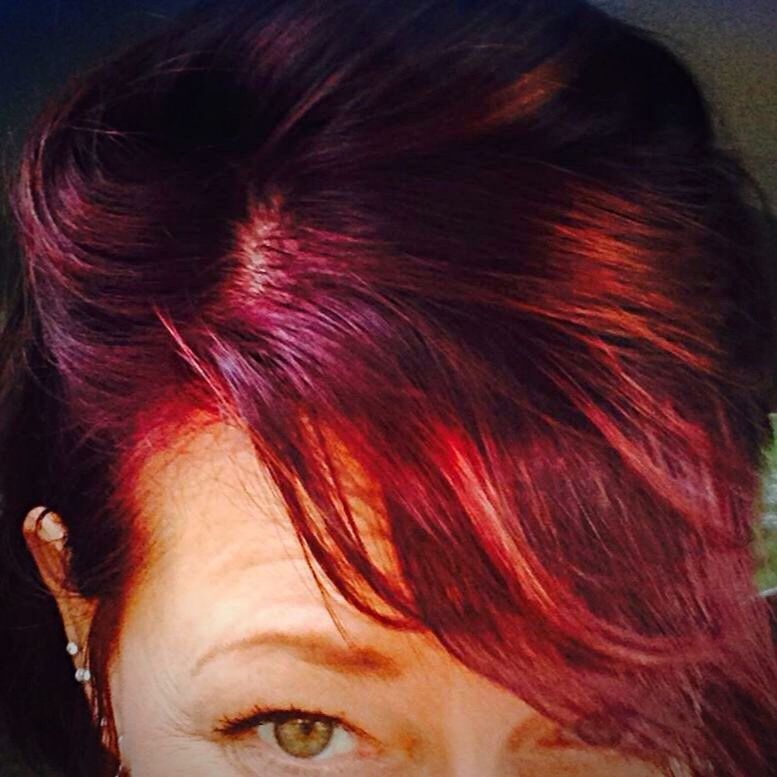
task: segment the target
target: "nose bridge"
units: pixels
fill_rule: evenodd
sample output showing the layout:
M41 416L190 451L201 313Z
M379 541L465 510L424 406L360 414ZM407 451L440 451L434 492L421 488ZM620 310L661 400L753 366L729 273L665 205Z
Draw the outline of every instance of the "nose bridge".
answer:
M510 726L509 715L500 701L498 692L464 678L458 677L449 683L439 705L439 715L437 723L442 746L428 777L506 777L499 769L504 757L503 751Z
M472 751L465 753L451 754L451 758L434 777L506 777L498 772L496 762L491 754L485 753L478 754ZM481 754L484 758L480 758Z

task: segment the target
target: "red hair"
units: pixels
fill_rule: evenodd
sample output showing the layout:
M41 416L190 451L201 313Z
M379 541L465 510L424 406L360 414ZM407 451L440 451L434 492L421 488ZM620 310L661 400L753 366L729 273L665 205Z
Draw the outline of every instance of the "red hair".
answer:
M453 656L589 738L667 765L676 758L698 775L766 776L776 758L777 668L764 604L754 597L750 540L773 387L774 309L747 195L756 189L735 158L716 147L706 104L686 67L650 36L581 2L414 3L290 0L200 9L78 81L42 115L26 146L11 199L25 266L23 299L9 319L5 450L15 452L4 473L5 523L17 530L25 509L45 501L68 523L75 589L102 602L90 648L97 666L107 666L124 594L142 558L131 518L133 468L192 407L226 415L250 429L305 547L354 606L385 620L370 604L375 593L400 616L391 626L429 629ZM365 551L341 485L331 441L337 441L373 484L400 570L393 579Z

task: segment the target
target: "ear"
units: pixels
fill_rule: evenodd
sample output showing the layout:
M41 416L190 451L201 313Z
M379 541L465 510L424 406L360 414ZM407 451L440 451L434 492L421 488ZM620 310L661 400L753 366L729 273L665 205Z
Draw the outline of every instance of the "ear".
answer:
M86 646L95 608L95 602L80 596L70 590L70 555L67 546L67 534L65 526L60 516L44 507L36 507L28 513L24 520L23 529L26 544L36 564L41 578L57 604L68 642L61 647L71 655L77 679L88 687L90 676L86 662Z

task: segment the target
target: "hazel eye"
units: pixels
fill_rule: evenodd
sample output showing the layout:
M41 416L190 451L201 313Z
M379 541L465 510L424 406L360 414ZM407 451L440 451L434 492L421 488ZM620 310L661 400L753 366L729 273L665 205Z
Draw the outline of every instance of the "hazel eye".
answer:
M355 737L334 719L318 716L295 713L265 721L256 726L257 735L267 744L280 748L284 754L297 759L322 759L349 752L355 747Z

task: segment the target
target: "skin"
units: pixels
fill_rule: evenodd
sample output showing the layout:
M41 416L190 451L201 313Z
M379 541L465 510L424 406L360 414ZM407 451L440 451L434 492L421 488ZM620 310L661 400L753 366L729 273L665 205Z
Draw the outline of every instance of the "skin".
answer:
M182 436L173 447L147 460L136 493L152 540L146 571L131 592L111 670L110 682L123 763L135 777L266 775L270 777L538 777L555 776L652 777L656 768L578 743L515 696L467 670L444 653L428 635L390 630L358 613L330 588L325 601L301 552L279 500L244 434L221 423ZM91 614L90 603L62 595L61 579L66 573L63 524L54 515L36 523L37 510L26 521L28 543L60 607L69 638L83 644ZM368 511L355 475L350 489L362 527L379 527L379 518ZM291 708L307 712L294 714L304 725L270 715ZM288 753L289 743L296 754L306 747L321 752L308 758ZM225 720L246 721L225 732ZM377 531L367 540L379 544Z

